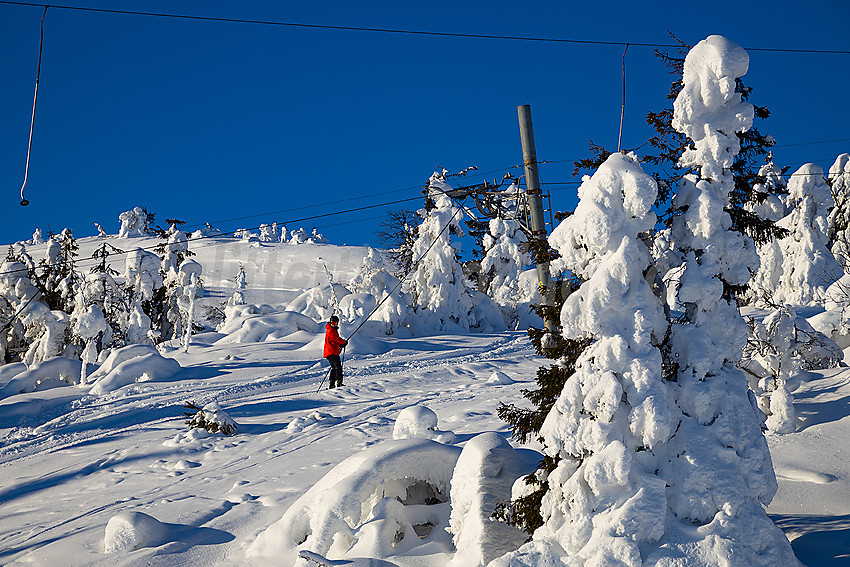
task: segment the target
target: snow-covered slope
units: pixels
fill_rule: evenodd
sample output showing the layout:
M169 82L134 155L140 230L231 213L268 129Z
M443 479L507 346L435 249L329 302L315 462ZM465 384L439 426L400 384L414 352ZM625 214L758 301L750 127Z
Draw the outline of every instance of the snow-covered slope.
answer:
M403 409L421 404L436 412L442 441L453 438L460 449L481 433L510 434L495 412L499 402L521 402L521 389L529 387L540 364L523 332L404 337L355 336L346 354L346 387L330 391L318 388L328 368L321 359L320 334L301 329L264 342L222 341L224 334L212 332L194 336L188 353L179 352L176 343L162 353L181 365L177 374L160 380L134 382L93 396L87 387L65 386L0 398L0 565L288 565L289 559L254 553L258 542L275 536L275 527L294 503L339 464L386 441L404 445L404 440L392 441L395 421ZM850 465L847 458L850 423L850 369L814 372L794 395L801 424L798 433L768 437L780 489L767 512L790 537L798 557L807 565L846 565L850 551ZM367 252L364 248L303 244L273 244L214 239L190 245L201 265L207 294L202 303L215 304L229 297L241 261L248 277L246 302L278 309L307 289L327 282L320 255L338 283L352 279ZM447 566L455 556L450 519L447 507L437 517L438 523L416 544L383 549L385 565ZM238 435L227 437L188 429L182 411L187 400L201 406L215 400L239 425ZM121 249L156 244L155 239L109 239ZM101 239L82 239L80 259L89 257ZM38 260L40 247L31 247L30 254ZM123 258L114 266L122 272Z

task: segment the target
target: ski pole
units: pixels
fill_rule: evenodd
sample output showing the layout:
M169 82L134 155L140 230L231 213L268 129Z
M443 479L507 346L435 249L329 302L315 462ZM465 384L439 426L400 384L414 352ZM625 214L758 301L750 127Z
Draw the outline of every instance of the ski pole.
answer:
M333 369L331 369L333 368L329 369L328 373L324 375L319 387L316 392L322 391L321 390L325 380L329 377Z

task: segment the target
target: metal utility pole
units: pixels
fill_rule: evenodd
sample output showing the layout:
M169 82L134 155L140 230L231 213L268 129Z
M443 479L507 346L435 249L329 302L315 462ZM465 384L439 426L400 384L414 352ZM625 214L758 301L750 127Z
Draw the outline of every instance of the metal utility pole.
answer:
M548 246L542 200L542 191L540 187L537 166L537 160L534 139L530 105L520 105L518 109L518 115L522 147L531 225L533 239L541 241L541 246ZM547 261L538 261L537 266L537 271L541 294L545 306L553 306L551 299L552 294L549 265ZM544 322L547 331L554 332L556 328L553 322L545 318Z

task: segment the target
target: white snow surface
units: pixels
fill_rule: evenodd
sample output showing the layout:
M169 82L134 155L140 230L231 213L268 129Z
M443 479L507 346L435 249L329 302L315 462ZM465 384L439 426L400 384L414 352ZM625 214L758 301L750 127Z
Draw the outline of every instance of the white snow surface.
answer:
M195 335L187 354L178 350L176 342L167 343L159 356L180 366L176 373L164 380L130 381L99 397L73 382L80 376L79 362L55 358L26 370L20 365L0 366L0 565L195 565L250 566L293 565L293 548L306 547L301 565L432 567L449 565L458 555L450 528L451 503L403 505L397 498L375 498L378 485L389 495L400 495L403 484L387 482L402 475L428 481L450 500L461 450L487 439L487 446L510 452L492 433L506 440L510 430L495 414L499 401L524 403L520 390L534 387L536 368L550 362L535 355L523 331L415 336L353 337L346 361L346 388L316 391L328 368L321 359L321 330L297 331L259 342L220 340L231 335L213 331ZM794 393L797 431L786 435L767 435L779 488L768 509L770 518L786 532L798 556L805 564L831 567L846 563L850 530L850 466L845 452L850 430L850 369L812 370ZM270 307L265 316L277 313L302 292L328 283L317 256L323 256L337 281L351 281L367 252L364 248L312 244L248 243L222 237L189 244L203 270L207 294L199 304L226 301L241 261L250 277L245 293L247 304ZM439 427L456 435L456 446L423 439L392 440L394 427L402 409L425 405L437 415ZM320 526L331 525L330 511L347 511L363 523L343 529L358 534L357 547L343 552L344 538L322 539L327 532L313 531L310 546L292 543L289 519L299 514ZM239 424L239 432L230 438L187 427L182 406L190 400L203 407L214 401ZM33 391L3 387L42 366L48 380ZM116 357L97 371L101 377L154 352L122 360ZM461 467L472 484L490 482L482 466ZM103 238L80 239L80 258L87 258ZM483 501L487 491L473 488L456 497L464 501ZM147 249L159 240L135 236L133 245ZM401 534L403 545L387 546L384 534ZM467 515L465 536L480 535ZM33 257L42 257L45 244L30 247ZM496 373L505 373L513 381L488 379ZM361 353L355 350L359 341L373 345ZM810 309L797 312L807 318L822 312ZM415 532L434 522L424 539ZM125 260L118 258L112 267L123 272ZM535 565L556 565L543 555ZM422 484L416 484L419 497L428 493ZM337 478L352 489L334 485ZM49 370L48 364L71 366ZM379 475L372 463L383 463Z

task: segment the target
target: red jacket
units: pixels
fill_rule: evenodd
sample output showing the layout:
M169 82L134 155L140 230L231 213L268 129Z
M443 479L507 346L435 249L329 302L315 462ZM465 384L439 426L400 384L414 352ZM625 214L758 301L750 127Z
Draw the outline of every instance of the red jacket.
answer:
M323 358L332 355L339 355L341 351L341 347L347 342L340 337L337 330L328 323L326 327Z

